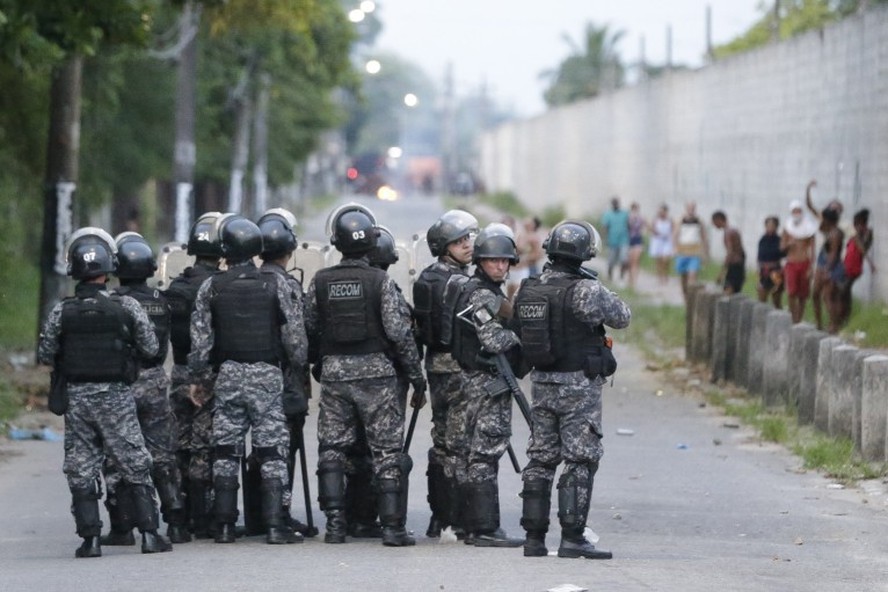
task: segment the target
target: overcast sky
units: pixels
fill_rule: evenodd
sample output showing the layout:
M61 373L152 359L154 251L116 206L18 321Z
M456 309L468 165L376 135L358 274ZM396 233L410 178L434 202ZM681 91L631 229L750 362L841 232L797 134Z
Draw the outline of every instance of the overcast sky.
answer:
M622 30L626 33L620 47L624 62L638 62L640 51L640 39L644 35L646 60L659 65L666 60L666 25L672 25L673 63L699 66L705 50L705 10L708 3L712 8L712 34L715 45L730 40L750 26L759 15L757 0L376 0L384 28L376 43L380 49L393 51L418 64L440 84L447 62L453 63L458 93L466 93L486 80L490 91L499 104L513 107L519 115L530 116L545 110L541 96L545 85L538 75L542 71L555 68L570 50L561 35L565 33L578 42L588 21L610 25L611 30Z

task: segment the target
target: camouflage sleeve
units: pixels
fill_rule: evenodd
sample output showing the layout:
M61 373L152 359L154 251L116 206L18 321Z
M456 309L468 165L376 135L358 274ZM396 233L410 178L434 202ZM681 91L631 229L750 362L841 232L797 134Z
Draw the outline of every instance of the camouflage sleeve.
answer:
M317 347L317 340L319 325L315 283L313 279L303 300L304 320L305 329L311 351L315 351ZM316 360L308 360L313 363Z
M308 347L303 316L302 293L298 288L279 275L275 274L277 281L277 293L285 321L281 329L281 334L284 350L292 367L302 367L306 362Z
M37 359L40 364L53 365L60 346L61 318L63 303L57 303L50 312L40 334L37 353Z
M581 320L592 326L603 324L615 329L623 329L629 325L631 318L631 311L627 304L620 299L617 295L609 290L599 282L594 280L583 280L574 288L573 303L574 311Z
M412 331L410 316L403 298L399 294L395 282L388 276L383 283L381 299L382 309L382 324L387 337L394 346L396 355L407 375L411 381L422 379L422 370L418 352Z
M188 355L188 366L193 382L205 382L210 375L209 360L214 343L214 338L212 330L212 319L210 305L210 295L211 279L204 281L197 293L194 310L191 315L190 334L192 344L190 353Z
M504 326L505 322L495 315L501 303L499 296L490 290L481 288L474 291L470 299L473 311L473 316L479 340L484 350L490 353L495 354L506 352L514 346L520 344L520 340L514 332Z
M122 306L134 321L135 332L134 339L137 349L143 358L147 359L156 356L159 350L159 345L154 328L154 326L147 314L137 300L127 296L121 296L120 301Z

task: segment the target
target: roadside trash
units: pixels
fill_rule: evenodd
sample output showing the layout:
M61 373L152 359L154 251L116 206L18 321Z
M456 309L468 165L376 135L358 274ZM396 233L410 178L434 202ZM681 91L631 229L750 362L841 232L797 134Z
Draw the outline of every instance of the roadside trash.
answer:
M798 537L794 540L794 544L799 546L804 544L804 540L800 537Z
M616 430L616 435L630 436L634 435L634 430L626 428L620 428Z
M722 440L717 438L714 438L713 440L713 444L716 446L718 446L722 444Z
M64 438L50 428L45 426L38 429L31 429L19 428L12 426L9 431L9 438L13 440L40 440L54 442L60 441Z
M728 428L737 429L740 427L739 423L731 422L724 422L722 427Z
M584 530L584 536L593 544L597 543L600 539L599 535L590 528L587 525Z
M841 490L845 488L846 487L842 484L838 483L830 483L825 487L828 489L837 490Z
M663 390L657 390L655 393L656 396L659 397L663 396Z
M562 584L552 588L548 589L547 592L588 592L588 588L584 588L571 584Z
M682 450L688 449L688 445L683 443L680 443L676 445L676 448Z

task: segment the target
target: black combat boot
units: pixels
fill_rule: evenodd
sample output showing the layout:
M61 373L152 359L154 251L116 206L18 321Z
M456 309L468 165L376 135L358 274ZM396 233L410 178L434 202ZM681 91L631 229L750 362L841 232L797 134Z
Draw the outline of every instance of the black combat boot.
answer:
M459 518L459 522L463 530L463 542L467 545L474 545L474 509L472 505L472 486L465 483L457 486L456 505Z
M427 469L427 499L432 513L426 533L427 538L440 538L441 530L450 524L447 518L447 509L449 505L449 489L443 467L439 464L430 462Z
M406 493L403 489L400 479L377 479L378 501L378 510L382 527L382 545L398 547L415 545L415 540L406 532L406 518L405 507Z
M532 557L545 556L549 553L545 545L545 539L549 524L549 519L551 491L551 482L547 480L532 480L525 481L521 495L523 502L521 525L526 530L526 537L524 543L524 557Z
M282 512L283 484L278 478L262 479L261 488L261 500L262 520L267 528L266 543L271 544L287 544L304 542L301 534L296 533L285 524Z
M191 527L194 538L199 539L211 538L211 524L212 520L211 507L212 488L209 482L203 481L190 481L188 495Z
M238 516L237 501L239 486L237 476L233 477L215 477L214 482L214 504L213 511L215 527L214 539L216 543L234 543L236 539L235 524Z
M593 477L597 466L595 462L590 472L589 482L580 484L574 473L562 474L558 486L559 508L559 519L562 530L561 541L558 552L558 557L567 558L612 559L612 552L599 550L585 538L584 531L591 497ZM586 500L581 504L580 499Z
M469 491L472 516L472 529L474 533L474 546L479 547L514 548L519 547L523 544L523 540L518 538L510 538L500 526L500 517L497 482L493 481L470 484Z
M104 503L108 513L110 524L109 534L101 536L101 544L108 546L135 546L135 538L133 534L132 503L126 484L120 483L114 492L109 491Z
M177 468L173 467L156 468L153 478L160 502L160 507L163 519L168 524L167 535L173 544L191 542L191 536L186 527L186 519L184 498L180 487Z
M133 503L133 514L135 522L142 536L141 552L147 554L172 551L172 546L169 540L157 532L159 524L158 512L153 493L153 487L146 485L135 485L127 485L131 492Z
M77 533L84 541L75 552L75 558L83 558L102 557L100 536L102 525L99 515L98 502L99 497L96 485L81 489L72 489L72 511L75 521Z
M341 463L334 461L320 462L317 470L319 489L318 502L327 519L324 543L337 544L346 543L347 528L344 472L344 468Z

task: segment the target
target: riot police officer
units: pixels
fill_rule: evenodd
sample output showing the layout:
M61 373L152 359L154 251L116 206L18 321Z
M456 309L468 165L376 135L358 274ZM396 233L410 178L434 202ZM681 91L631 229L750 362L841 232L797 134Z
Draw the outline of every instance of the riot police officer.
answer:
M215 402L209 395L197 406L189 396L191 379L187 366L187 357L191 349L190 324L197 292L204 281L219 270L222 249L214 226L220 212L208 212L201 215L191 227L187 244L187 253L195 257L194 263L173 280L164 294L171 309L170 339L173 353L173 367L171 373L170 401L176 421L178 466L186 495L186 504L193 533L198 538L207 538L211 524L212 468L212 419Z
M332 243L343 255L341 264L319 271L313 278L306 296L306 328L313 341L313 363L321 363L321 393L318 425L319 447L319 500L327 518L325 543L344 543L348 529L345 511L345 472L349 451L356 441L358 426L363 425L373 461L373 470L378 499L378 511L383 529L383 545L402 546L416 544L406 531L406 475L410 467L409 458L401 452L404 431L404 408L399 399L394 358L400 364L414 389L412 405L422 404L426 385L409 320L402 307L394 281L381 270L370 267L367 256L377 242L375 220L367 209L360 206L346 206L331 216Z
M467 276L468 265L472 262L474 239L478 232L478 223L474 216L462 210L450 210L437 219L426 234L429 251L438 259L422 271L413 286L413 299L419 338L426 351L425 364L432 408L432 447L429 451L427 472L428 500L432 513L426 535L430 537L438 537L443 527L452 526L459 537L464 534L460 517L460 503L458 483L464 483L467 457L467 446L465 428L466 397L463 392L463 372L451 353L451 326L454 310L445 310L444 296L445 288L452 275Z
M552 229L544 247L550 261L540 277L525 280L516 296L515 311L516 325L522 340L522 355L532 366L532 435L527 453L530 461L523 473L523 526L527 533L524 548L524 556L546 556L545 536L548 529L551 488L557 466L565 463L557 486L561 540L558 557L611 559L611 552L596 549L584 536L594 477L603 453L601 442L602 386L617 367L603 326L623 328L629 325L631 314L629 307L581 267L582 262L594 257L600 249L600 238L595 228L582 220L565 220Z
M168 394L170 382L163 365L169 348L170 312L166 299L158 290L148 286L145 279L152 277L157 268L154 252L142 236L134 232L124 232L115 237L118 254L118 265L116 273L121 285L114 293L129 296L139 302L153 324L159 346L157 355L148 360L142 360L138 378L131 388L136 404L137 414L146 446L152 458L152 476L160 501L161 513L168 526L167 535L173 543L183 543L191 540L185 522L184 503L175 455L174 424ZM127 519L128 493L120 483L120 475L110 458L106 458L104 473L107 491L106 504L111 524L111 532L100 541L105 545L133 545L132 526Z
M145 446L130 388L137 376L140 359L150 360L158 354L158 345L153 326L139 303L130 297L109 294L104 285L117 266L114 240L102 229L87 227L72 234L67 252L68 274L78 281L74 297L63 300L52 309L41 332L38 348L38 362L52 365L60 380L66 381L67 407L65 411L65 458L63 467L72 496L72 509L78 533L84 540L75 557L101 557L98 477L105 455L111 457L131 495L134 522L142 534L142 553L152 553L172 550L169 541L157 533L158 519L151 477L151 457Z
M518 261L515 239L511 229L499 222L485 227L476 237L472 259L477 266L471 280L462 282L455 310L459 313L453 324L453 356L465 371L464 388L467 400L466 421L468 456L464 480L460 485L464 499L465 525L468 532L465 543L481 547L518 547L523 542L519 539L509 538L500 527L500 519L497 474L498 462L509 444L512 408L510 392L497 377L493 356L507 353L520 343L516 334L506 327L511 314L511 307L501 288L511 266Z
M263 262L260 268L261 272L279 275L288 283L299 322L303 322L304 297L302 283L287 271L287 266L297 246L297 237L295 231L297 221L292 213L282 208L271 208L258 219L257 224L262 234L263 247L260 256ZM287 464L289 480L283 496L284 519L300 538L305 534L313 536L315 532L309 532L307 526L292 518L290 511L293 485L295 481L295 458L300 446L304 446L303 428L305 423L310 395L310 384L307 365L297 368L285 363L283 369L284 387L282 402L290 440L287 458ZM258 468L258 462L247 462L248 474ZM249 516L245 507L245 522Z
M237 214L226 214L218 219L216 225L228 269L209 278L198 291L191 326L192 349L188 357L188 367L192 375L194 396L212 387L216 405L213 421L213 466L215 537L216 543L234 543L237 514L238 473L245 450L244 437L251 428L253 451L260 460L262 517L267 529L266 543L281 544L301 541L285 523L282 513L284 489L289 480L286 457L289 441L282 404L283 380L281 365L303 366L306 361L306 340L303 325L294 305L294 296L288 282L277 274L261 273L251 259L262 252L262 235L255 223Z

